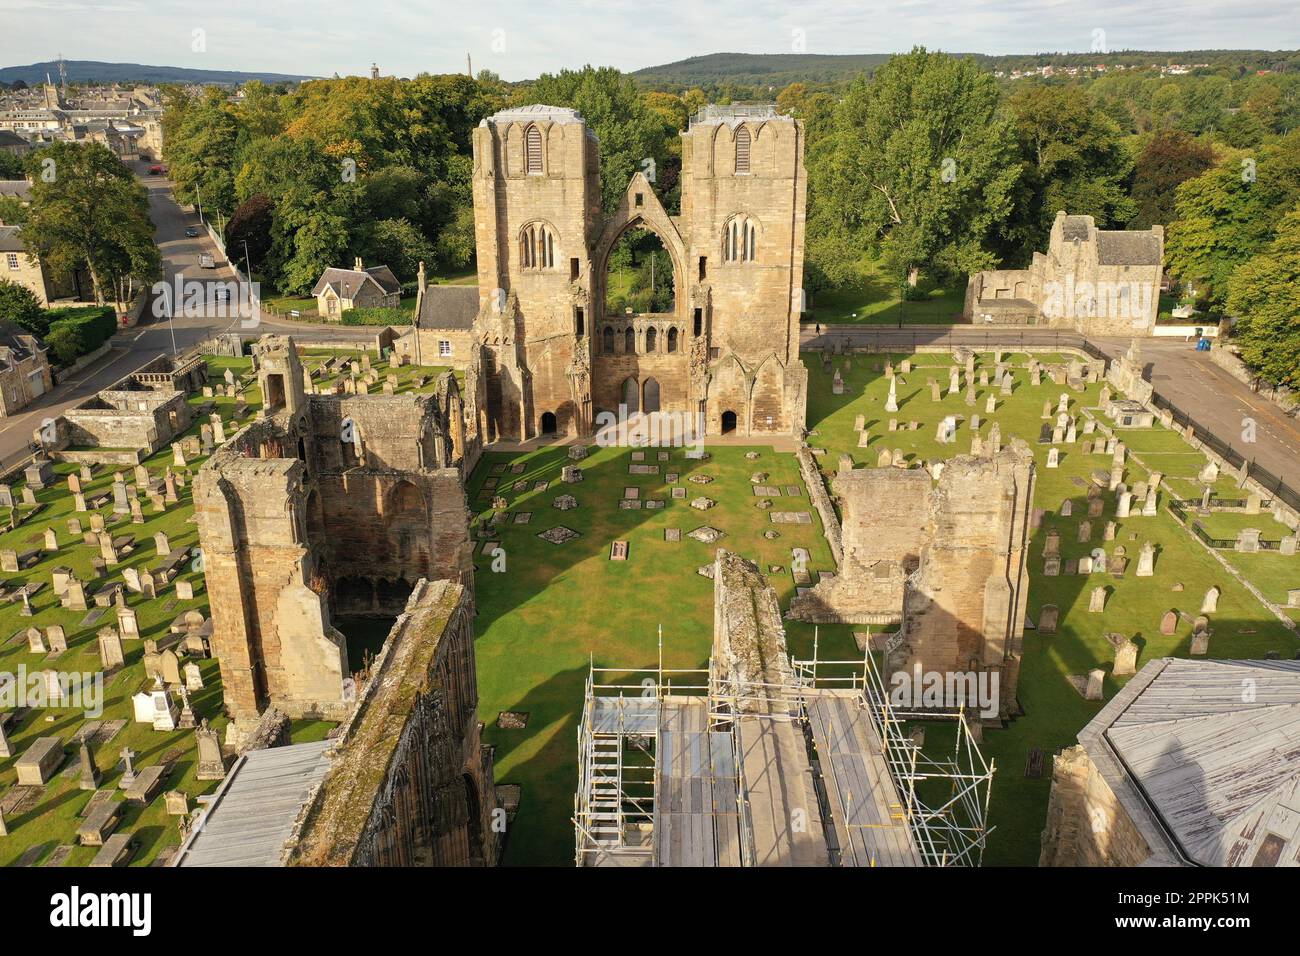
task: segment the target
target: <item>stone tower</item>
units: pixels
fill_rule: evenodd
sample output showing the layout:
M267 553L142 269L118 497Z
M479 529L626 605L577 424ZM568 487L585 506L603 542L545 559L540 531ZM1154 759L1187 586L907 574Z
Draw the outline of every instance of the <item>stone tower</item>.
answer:
M600 413L677 412L703 421L707 434L802 434L808 376L798 357L806 193L802 125L769 107L708 107L682 135L681 215L670 216L644 173L634 174L613 214L601 214L598 143L579 113L562 107L530 106L496 113L475 130L473 183L480 296L475 332L479 348L478 401L483 439L525 439L551 432L573 436L590 435ZM675 295L673 310L661 313L606 312L606 269L617 240L633 229L653 232L667 252Z
M473 191L480 305L477 328L482 344L481 387L486 391L484 440L529 438L539 433L542 414L555 415L555 431L585 435L590 429L589 321L586 312L586 288L590 270L589 244L599 221L599 162L597 141L577 111L557 107L531 106L500 112L484 120L473 134Z

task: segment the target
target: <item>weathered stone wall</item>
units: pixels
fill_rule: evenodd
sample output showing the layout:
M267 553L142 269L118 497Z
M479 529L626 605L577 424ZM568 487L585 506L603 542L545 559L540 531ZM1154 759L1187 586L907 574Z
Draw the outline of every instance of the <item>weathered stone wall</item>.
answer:
M802 477L809 492L810 499L822 522L823 532L838 568L843 562L843 546L841 525L826 487L824 478L815 457L805 443L796 451L796 458L799 464Z
M472 587L471 549L461 467L464 438L453 425L461 416L451 394L337 397L305 395L292 341L268 336L257 347L259 376L277 400L278 412L243 429L208 459L195 480L195 508L213 614L213 651L221 662L227 709L244 728L272 703L296 717L308 714L336 715L348 709L345 682L350 675L345 642L330 620L337 614L397 614L417 580L443 578Z
M756 565L733 553L720 549L716 553L714 568L714 639L712 659L725 689L724 696L736 695L735 708L743 713L764 710L764 700L774 694L773 688L793 684L794 678L777 596Z
M143 448L152 453L170 442L173 437L188 428L191 422L191 410L184 393L167 388L134 390L104 390L78 407L68 409L57 424L58 429L66 429L66 442L73 446L117 448Z
M902 624L886 670L954 672L998 671L1001 706L1006 711L1015 695L1027 588L1026 558L1034 478L1033 456L1023 441L1016 440L992 457L958 456L946 462L936 487L923 469L867 468L839 472L832 483L843 513L843 557L836 577L791 600L792 617L814 623Z
M287 864L303 866L413 866L495 865L500 853L500 830L490 748L481 745L473 641L473 604L468 588L445 581L421 581L389 636L332 753L331 769L308 802L294 837L284 851Z
M1076 745L1065 749L1054 758L1051 789L1041 850L1039 865L1071 867L1088 866L1141 866L1151 855L1150 848L1082 746Z
M1005 713L1015 697L1028 586L1026 565L1034 479L1033 453L1018 438L992 458L959 456L947 462L931 501L929 535L918 569L909 577L898 665L891 669L947 672L998 671L1001 708Z

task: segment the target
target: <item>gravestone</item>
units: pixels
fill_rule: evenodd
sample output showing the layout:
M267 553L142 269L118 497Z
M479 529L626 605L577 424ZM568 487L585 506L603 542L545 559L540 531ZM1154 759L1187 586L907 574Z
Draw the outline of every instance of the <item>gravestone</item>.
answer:
M1174 610L1169 610L1161 618L1159 629L1160 634L1164 636L1172 636L1176 631L1178 620L1178 613Z
M1042 634L1052 634L1056 633L1059 620L1059 609L1056 605L1046 604L1041 608L1037 631Z
M1145 542L1140 550L1138 562L1135 574L1138 577L1146 577L1153 576L1154 572L1155 545L1151 542Z
M1104 612L1107 593L1107 589L1103 585L1092 589L1090 597L1089 612L1094 613L1100 613Z
M1127 636L1116 633L1106 633L1106 639L1113 649L1114 661L1112 672L1116 676L1125 676L1134 674L1136 670L1137 645Z

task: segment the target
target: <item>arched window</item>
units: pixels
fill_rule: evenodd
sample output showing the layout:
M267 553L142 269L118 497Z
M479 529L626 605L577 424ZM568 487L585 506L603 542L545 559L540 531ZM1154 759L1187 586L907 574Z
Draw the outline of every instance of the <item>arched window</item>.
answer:
M614 330L610 327L606 327L602 332L603 352L606 354L614 354Z
M527 174L539 174L543 173L542 162L542 139L540 129L534 125L530 125L525 132L525 166Z
M667 351L670 353L676 353L678 344L678 330L674 327L670 327L667 336Z
M737 130L735 144L735 173L740 174L748 174L750 170L751 135L747 127L742 125Z
M756 258L757 234L757 221L745 215L737 215L728 220L723 239L723 256L725 262L753 262Z
M541 223L533 223L523 228L520 237L520 268L529 269L553 268L555 253L555 238L553 230Z
M646 332L645 337L645 352L652 353L656 351L657 330L653 327L649 327Z
M636 351L635 334L634 328L626 328L624 335L625 339L624 352L627 354L634 354Z

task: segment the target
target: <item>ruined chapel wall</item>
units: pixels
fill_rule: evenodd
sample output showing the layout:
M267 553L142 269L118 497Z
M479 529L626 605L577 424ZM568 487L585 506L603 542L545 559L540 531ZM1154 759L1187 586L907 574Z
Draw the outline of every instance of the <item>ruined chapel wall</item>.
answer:
M1083 747L1075 744L1054 757L1051 787L1045 827L1041 837L1040 866L1087 867L1140 866L1152 856L1151 849Z

